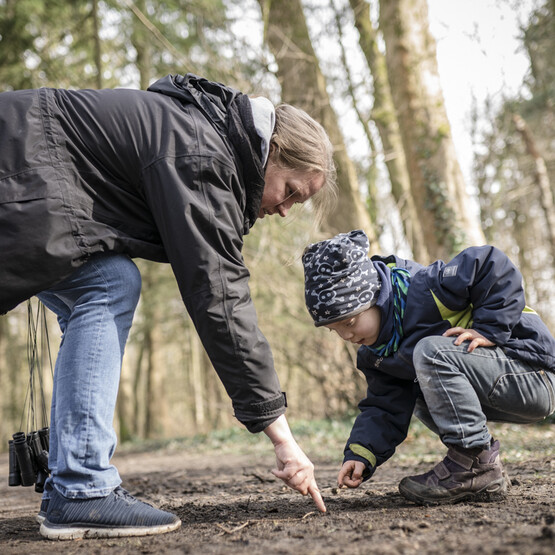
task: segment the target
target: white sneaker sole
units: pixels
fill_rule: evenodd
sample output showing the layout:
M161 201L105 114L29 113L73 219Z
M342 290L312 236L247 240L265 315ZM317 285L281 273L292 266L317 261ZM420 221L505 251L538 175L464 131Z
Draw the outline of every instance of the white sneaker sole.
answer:
M40 533L43 537L52 540L70 540L90 538L105 538L153 535L166 533L178 529L181 525L181 520L177 520L176 522L165 525L142 527L115 527L111 528L105 527L84 526L66 527L63 525L55 525L45 521L41 524Z

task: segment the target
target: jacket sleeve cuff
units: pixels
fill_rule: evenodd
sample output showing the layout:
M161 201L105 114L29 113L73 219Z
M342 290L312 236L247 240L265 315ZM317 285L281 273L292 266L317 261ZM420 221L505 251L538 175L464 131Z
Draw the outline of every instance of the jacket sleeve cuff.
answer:
M281 392L279 395L269 400L252 404L246 407L241 407L234 405L235 416L247 429L250 433L257 433L262 431L286 411L287 403L285 392Z
M344 455L344 461L353 460L361 462L366 465L362 475L363 481L368 480L373 474L377 465L377 461L375 455L369 450L363 446L355 443L351 443L346 447Z

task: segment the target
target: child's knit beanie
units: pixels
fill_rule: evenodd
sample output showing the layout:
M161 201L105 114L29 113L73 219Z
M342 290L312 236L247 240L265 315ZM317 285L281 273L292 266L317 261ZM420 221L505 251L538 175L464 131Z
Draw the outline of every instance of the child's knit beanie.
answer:
M308 310L317 327L337 322L362 312L375 304L381 285L378 274L368 255L369 241L364 231L356 230L346 233L341 233L330 239L309 245L305 250L302 257L305 276L305 299Z

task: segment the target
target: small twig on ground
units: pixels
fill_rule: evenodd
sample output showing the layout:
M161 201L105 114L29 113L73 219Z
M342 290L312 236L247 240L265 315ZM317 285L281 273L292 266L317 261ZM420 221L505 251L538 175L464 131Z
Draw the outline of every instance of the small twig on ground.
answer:
M252 522L248 521L232 529L230 529L218 523L215 524L223 531L223 532L218 535L229 534L233 534L238 531L244 528L250 524Z
M263 476L255 472L250 472L252 473L244 473L245 476L251 476L257 479L262 483L268 483L275 482L275 478Z
M217 535L221 536L225 534L233 534L239 531L247 526L256 524L258 523L267 522L267 519L256 519L250 520L236 527L231 529L219 523L215 525L223 531ZM277 522L298 522L298 520L303 520L312 515L318 514L318 511L311 511L302 516L300 519L297 517L291 517L272 519L274 523Z

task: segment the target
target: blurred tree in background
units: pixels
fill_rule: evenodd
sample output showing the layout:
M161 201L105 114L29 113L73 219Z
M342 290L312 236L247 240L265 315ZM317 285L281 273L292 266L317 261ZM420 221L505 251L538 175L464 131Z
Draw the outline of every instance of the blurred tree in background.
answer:
M332 335L314 328L304 306L301 254L306 244L338 231L362 226L372 239L373 252L382 252L384 243L397 245L403 254L423 262L451 256L458 249L485 239L507 251L524 272L530 302L554 330L552 288L555 258L553 112L555 81L553 0L541 2L522 28L522 42L531 62L521 98L506 98L500 108L488 107L475 117L490 124L477 130L474 181L478 198L470 196L455 155L439 82L434 41L428 29L426 1L419 0L167 0L0 0L0 91L43 86L78 88L145 87L167 73L193 72L255 94L301 106L326 126L335 147L340 197L337 208L317 230L308 205L285 220L263 219L245 239L244 256L251 273L251 288L261 327L271 344L283 389L288 392L289 414L295 418L331 418L353 413L366 385L355 369L356 350ZM143 278L143 292L126 352L118 402L117 421L120 439L180 436L235 425L230 402L206 356L187 315L169 266L138 261ZM0 446L21 424L29 380L27 307L23 305L0 319ZM50 316L49 327L53 354L60 337L56 322ZM470 208L480 205L480 219ZM47 349L43 364L48 378ZM350 40L359 54L346 47ZM338 61L330 63L330 50Z
M530 61L530 69L521 94L513 98L505 97L498 111L491 109L489 103L485 108L487 128L477 136L474 176L479 189L482 223L488 242L495 244L506 251L518 265L524 275L529 303L539 309L551 330L555 329L553 284L555 279L555 208L554 201L555 179L555 60L553 54L555 47L555 1L544 1L530 16L529 22L521 29L522 43Z

